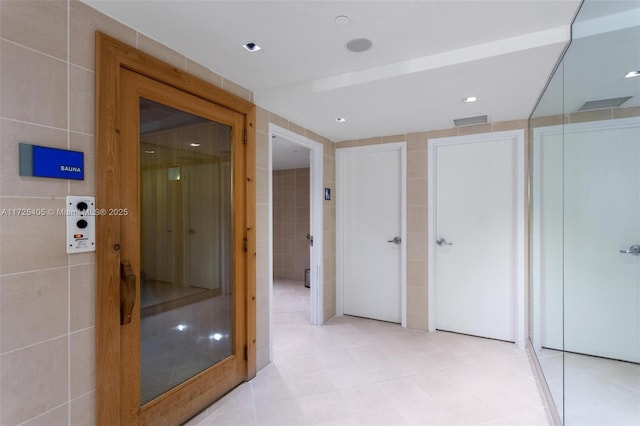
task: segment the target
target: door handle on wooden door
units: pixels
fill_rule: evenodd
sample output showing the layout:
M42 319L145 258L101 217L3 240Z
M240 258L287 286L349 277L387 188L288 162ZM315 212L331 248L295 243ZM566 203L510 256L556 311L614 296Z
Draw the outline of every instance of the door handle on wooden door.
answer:
M127 324L131 322L132 311L133 309L136 297L136 277L132 270L129 262L121 262L120 275L120 317L121 325Z

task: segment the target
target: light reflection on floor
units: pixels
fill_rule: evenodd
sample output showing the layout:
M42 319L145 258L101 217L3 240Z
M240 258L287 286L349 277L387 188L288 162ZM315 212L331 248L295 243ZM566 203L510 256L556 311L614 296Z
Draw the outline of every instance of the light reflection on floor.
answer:
M232 351L231 320L231 296L220 296L211 298L141 318L141 405L146 403L214 364L231 355Z

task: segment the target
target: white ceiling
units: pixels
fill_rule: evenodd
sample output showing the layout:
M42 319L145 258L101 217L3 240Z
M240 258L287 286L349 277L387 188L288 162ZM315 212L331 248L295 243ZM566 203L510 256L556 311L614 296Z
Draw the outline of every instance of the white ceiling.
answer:
M272 140L272 169L277 170L303 168L309 168L311 151L307 148L303 146L282 137L274 136Z
M569 37L569 27L579 5L579 0L441 1L304 1L82 0L94 7L253 91L256 104L335 141L452 127L453 119L488 113L490 121L503 121L528 117ZM374 46L368 51L356 54L345 49L345 43L358 36L371 39ZM263 49L252 54L240 46L250 41L258 43ZM340 15L350 16L350 24L341 28L333 20ZM479 102L464 105L462 97L477 95ZM335 117L346 117L348 122L336 123Z

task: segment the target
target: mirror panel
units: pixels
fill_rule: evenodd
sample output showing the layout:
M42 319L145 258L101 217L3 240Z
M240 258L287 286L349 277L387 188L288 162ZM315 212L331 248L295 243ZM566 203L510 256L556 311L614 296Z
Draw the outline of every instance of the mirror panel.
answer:
M628 73L640 70L640 1L606 2L586 0L583 4L572 26L572 41L530 119L531 203L530 244L531 283L530 290L530 339L559 415L564 424L640 424L640 257L634 254L633 246L640 242L640 77L625 77Z

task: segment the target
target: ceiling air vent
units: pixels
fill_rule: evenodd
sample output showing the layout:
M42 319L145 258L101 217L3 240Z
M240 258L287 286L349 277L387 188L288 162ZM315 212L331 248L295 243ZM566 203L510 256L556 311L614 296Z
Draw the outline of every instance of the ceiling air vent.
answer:
M631 98L631 96L627 96L625 97L613 98L607 99L603 99L585 102L577 111L578 112L616 107L620 106Z
M463 126L478 124L484 124L488 122L488 118L487 115L480 115L482 116L478 116L456 119L454 119L454 123L456 127Z

